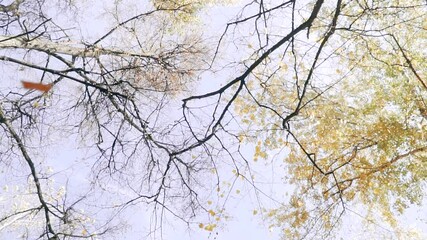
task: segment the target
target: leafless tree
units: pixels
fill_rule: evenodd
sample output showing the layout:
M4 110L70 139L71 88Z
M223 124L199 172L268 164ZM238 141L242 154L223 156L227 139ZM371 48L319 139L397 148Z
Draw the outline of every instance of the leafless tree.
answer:
M3 163L13 168L19 165L22 159L29 170L20 173L16 178L21 179L27 175L30 186L29 194L37 196L37 200L27 207L20 208L1 218L6 225L11 218L25 216L44 219L45 226L39 229L28 229L28 236L52 239L81 237L92 238L113 229L108 224L102 223L91 226L84 215L77 210L93 194L95 186L105 187L104 192L116 194L118 188L127 187L130 196L116 199L113 212L120 212L124 206L139 202L154 203L172 212L173 208L168 205L176 197L188 198L188 205L193 206L197 200L191 185L190 172L204 166L199 163L183 161L178 153L190 136L181 135L180 118L166 112L173 111L167 104L175 101L179 95L191 89L197 73L204 68L203 60L207 53L198 34L178 34L170 33L173 24L169 15L181 11L180 7L168 9L156 8L129 16L114 11L108 16L116 21L114 25L96 40L86 41L74 38L79 33L71 29L62 28L57 21L64 21L64 16L58 16L61 10L70 15L69 21L76 17L72 10L79 7L66 2L50 3L43 1L15 1L2 7L2 33L0 37L1 59L8 71L16 71L22 75L11 75L11 82L20 80L53 85L52 89L45 94L35 90L2 90L0 117L3 130L2 151ZM78 135L88 148L97 149L96 156L89 159L95 181L85 195L68 197L63 194L57 198L50 188L51 175L45 171L45 163L38 153L40 148L53 144L56 136L71 139L79 139ZM107 208L107 202L99 201L99 208ZM55 130L68 134L56 135ZM110 180L116 184L107 185ZM115 185L116 190L108 189Z

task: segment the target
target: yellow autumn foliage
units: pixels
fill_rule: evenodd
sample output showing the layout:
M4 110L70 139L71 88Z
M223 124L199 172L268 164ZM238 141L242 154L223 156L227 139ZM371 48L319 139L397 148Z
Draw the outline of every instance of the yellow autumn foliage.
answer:
M423 28L427 19L423 1L374 1L378 9L365 10L355 1L350 1L343 9L339 24L342 28L334 36L334 43L328 43L327 54L321 58L322 64L329 65L312 79L303 99L299 99L296 93L301 90L304 80L295 81L307 77L309 65L303 66L296 60L305 57L305 49L293 56L277 56L279 70L267 80L261 77L253 78L249 90L259 103L254 103L251 96L240 96L235 109L242 118L242 123L248 126L244 131L249 132L249 126L258 126L259 140L255 145L254 159L267 158L270 151L288 151L283 161L288 175L287 182L293 184L297 189L286 206L273 209L266 214L272 221L274 226L281 228L289 240L301 235L316 232L326 233L339 224L342 213L353 206L364 205L364 216L375 209L381 215L380 219L395 229L399 229L397 216L410 206L420 204L426 194L424 188L427 177L427 80L424 75L427 68L425 44L427 29ZM282 127L282 120L297 108L300 103L302 107L288 123L288 129ZM324 30L324 22L319 21L314 25L320 37ZM359 31L348 31L343 27L349 24ZM323 10L332 16L334 8L330 6ZM260 103L276 111L255 107ZM260 77L265 69L258 69ZM370 27L372 34L364 31ZM280 119L277 114L283 113ZM251 123L244 122L249 118Z

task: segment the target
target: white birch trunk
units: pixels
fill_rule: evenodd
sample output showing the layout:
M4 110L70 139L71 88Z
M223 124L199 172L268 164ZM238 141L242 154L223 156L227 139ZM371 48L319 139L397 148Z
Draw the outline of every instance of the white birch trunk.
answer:
M107 55L126 57L147 57L151 58L152 56L141 52L131 51L124 51L116 49L110 49L98 47L86 47L81 44L77 44L72 42L55 42L45 39L34 39L28 42L27 36L17 36L19 37L0 35L0 49L12 48L32 50L36 50L50 53L55 54L61 54L73 56L78 57L90 57L95 58L100 56Z

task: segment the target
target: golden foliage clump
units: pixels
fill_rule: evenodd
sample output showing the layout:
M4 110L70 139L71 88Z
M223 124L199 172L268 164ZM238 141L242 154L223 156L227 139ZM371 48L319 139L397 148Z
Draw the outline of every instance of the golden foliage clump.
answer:
M310 236L327 237L340 222L343 215L356 206L362 206L362 216L366 217L374 211L380 214L379 220L396 229L400 228L397 217L412 205L420 205L425 195L424 187L427 179L427 121L425 115L427 104L426 53L423 49L427 35L425 24L427 18L420 5L406 1L379 1L377 8L363 9L354 1L343 7L339 31L334 42L328 44L326 57L321 59L325 66L327 61L330 67L311 80L303 99L299 93L309 72L298 60L307 52L298 53L298 48L290 55L281 56L281 63L291 67L281 67L267 79L256 73L247 85L252 96L242 96L236 103L236 110L249 129L257 125L264 134L255 146L255 158L267 156L270 151L285 149L288 153L284 160L287 172L287 182L297 186L288 205L269 211L268 216L273 221L272 226L282 228L287 240ZM299 103L301 107L294 117L283 126L281 121L295 110ZM356 30L350 31L346 27L350 24ZM322 26L315 25L315 29L322 32ZM269 69L257 70L263 73ZM283 113L280 120L277 113ZM269 62L275 62L272 56Z

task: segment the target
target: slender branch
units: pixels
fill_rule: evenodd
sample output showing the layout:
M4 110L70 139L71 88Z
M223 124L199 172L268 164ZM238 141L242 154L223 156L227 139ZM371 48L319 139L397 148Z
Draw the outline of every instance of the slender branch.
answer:
M67 75L67 74L70 70L61 71L48 68L42 67L35 65L19 60L5 56L0 56L0 60L7 61L15 63L35 69L36 69L54 74L74 81L82 84L88 86L95 88L104 93L106 93L114 95L119 96L125 99L129 97L125 95L124 94L112 91L101 86L95 83L91 83L86 81L83 81L77 78Z
M33 180L36 186L37 194L39 201L43 208L45 217L46 224L48 232L55 236L57 235L54 230L51 223L49 212L49 208L47 202L44 200L42 187L33 161L29 155L20 137L16 132L11 124L4 114L2 106L0 104L0 119L1 119L0 123L5 125L7 129L17 144L26 162L30 169Z
M322 41L317 51L307 77L304 83L302 91L297 105L293 112L291 113L283 119L282 126L285 129L289 128L287 126L290 119L298 115L303 105L303 100L307 90L308 86L311 81L311 79L317 64L317 62L326 44L335 31L337 22L341 9L342 0L338 0L334 16L331 23L330 27Z
M391 36L398 47L404 58L405 58L406 62L413 73L417 79L422 85L427 91L427 85L418 73L412 63L412 62L406 54L404 49L402 47L397 39L394 35L390 34L390 36Z
M320 10L324 0L317 0L313 8L312 12L310 16L307 20L292 31L275 44L265 52L256 60L250 65L244 73L228 83L226 85L215 91L200 95L193 96L183 99L183 109L187 109L187 103L192 100L208 98L209 97L224 93L228 89L238 83L238 88L234 93L232 98L228 102L224 108L218 119L212 128L211 133L206 136L205 138L200 140L194 144L173 154L180 154L195 148L201 145L207 141L212 138L215 133L217 125L219 126L229 108L237 97L242 89L245 83L246 79L252 71L264 61L268 56L279 48L297 34L305 29L309 28L313 22L316 18Z

